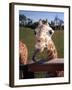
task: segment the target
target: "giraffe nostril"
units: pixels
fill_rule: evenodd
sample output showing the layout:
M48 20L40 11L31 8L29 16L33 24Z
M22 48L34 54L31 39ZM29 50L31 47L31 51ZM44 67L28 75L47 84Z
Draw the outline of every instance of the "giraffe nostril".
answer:
M41 42L39 39L38 42Z

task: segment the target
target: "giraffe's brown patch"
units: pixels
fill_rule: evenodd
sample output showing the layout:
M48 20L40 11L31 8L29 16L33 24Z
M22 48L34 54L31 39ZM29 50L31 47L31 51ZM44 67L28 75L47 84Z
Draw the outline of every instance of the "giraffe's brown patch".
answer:
M52 40L51 39L48 43L48 59L51 60L49 59L54 59L58 57L57 55L57 51L54 44Z
M20 61L19 59L20 63L21 64L27 64L28 56L28 51L26 46L25 43L24 43L20 41L19 44L19 55L20 59L19 57Z

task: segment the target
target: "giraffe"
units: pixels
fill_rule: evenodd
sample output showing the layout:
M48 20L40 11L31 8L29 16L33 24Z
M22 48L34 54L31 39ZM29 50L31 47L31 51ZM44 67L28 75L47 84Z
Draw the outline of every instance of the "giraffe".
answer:
M24 45L26 44L21 41L19 41L19 56L20 60L19 58L20 64L27 64L28 56L28 50L26 45Z
M49 25L47 19L43 24L42 20L39 20L39 22L38 26L35 30L36 42L35 47L35 51L32 58L33 61L36 62L36 59L35 58L37 53L39 52L43 52L45 48L47 49L48 59L49 60L54 59L58 57L56 48L54 43L52 39L53 38L51 38L54 33L54 31ZM42 61L42 63L43 63L43 62Z

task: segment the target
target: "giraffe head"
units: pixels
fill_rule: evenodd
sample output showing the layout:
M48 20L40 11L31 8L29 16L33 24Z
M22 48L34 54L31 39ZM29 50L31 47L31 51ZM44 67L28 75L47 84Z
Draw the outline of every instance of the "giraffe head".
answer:
M47 46L48 42L51 38L54 32L54 31L49 25L47 21L47 20L43 22L44 21L40 20L39 21L38 27L35 29L36 35L36 41L35 48L41 50L39 51L43 51L46 46Z

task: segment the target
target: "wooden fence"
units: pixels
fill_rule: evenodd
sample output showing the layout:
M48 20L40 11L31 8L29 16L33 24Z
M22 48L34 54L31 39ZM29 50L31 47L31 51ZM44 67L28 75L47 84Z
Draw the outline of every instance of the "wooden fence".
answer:
M55 77L59 75L60 76L64 76L64 71L63 73L64 69L64 62L63 58L59 59L53 60L43 63L45 64L32 63L34 62L32 62L26 65L20 65L20 79L27 78L34 78L34 73L37 72L47 72L48 74L47 78L48 77L52 77L55 76Z

